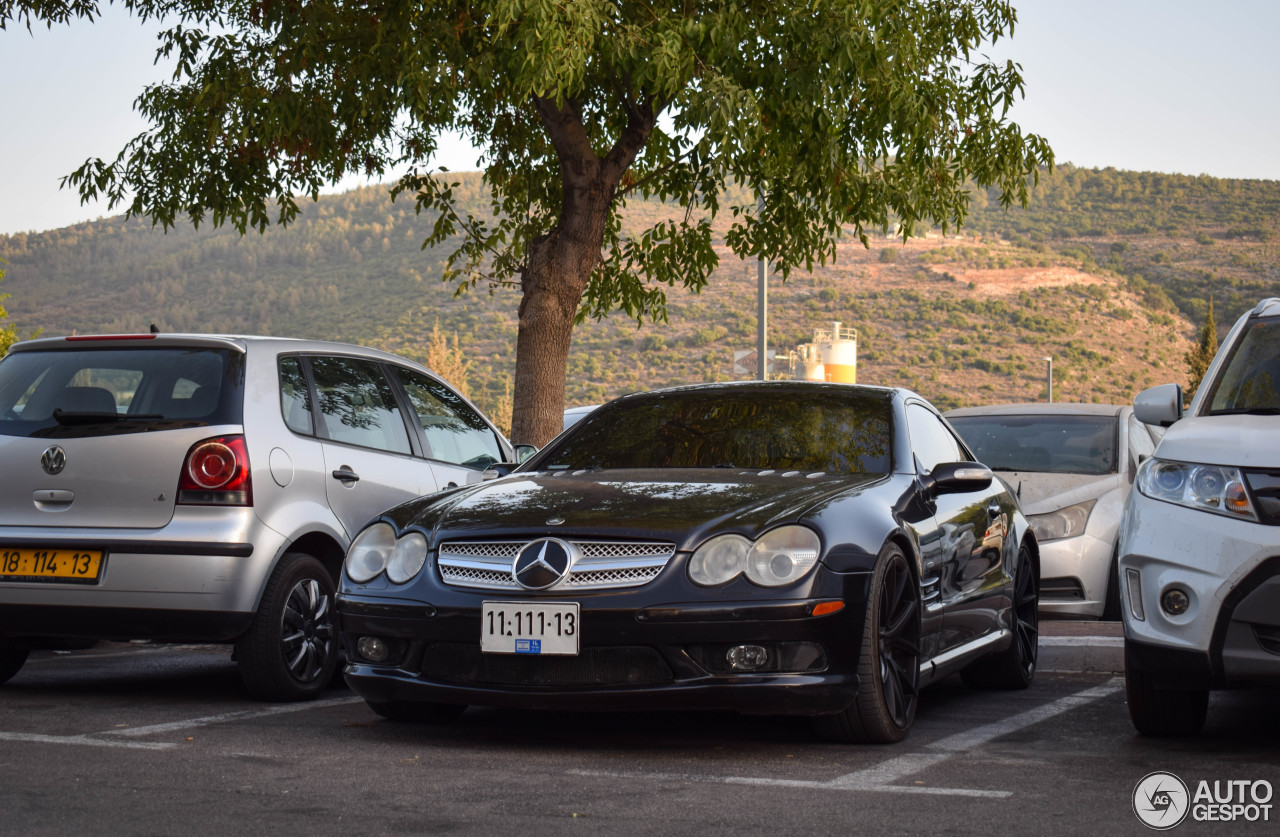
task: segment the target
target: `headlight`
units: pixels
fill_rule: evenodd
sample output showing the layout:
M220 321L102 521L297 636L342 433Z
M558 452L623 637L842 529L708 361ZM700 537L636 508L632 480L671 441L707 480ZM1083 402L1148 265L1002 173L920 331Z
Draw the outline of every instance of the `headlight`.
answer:
M690 561L688 572L692 581L702 586L712 586L726 583L734 579L746 569L746 558L752 543L745 538L737 535L723 535L711 539L696 550Z
M784 586L798 580L808 573L817 562L820 550L820 541L816 533L803 526L784 526L769 532L754 543L738 535L724 535L713 538L697 549L690 560L688 571L691 581L702 586L724 585L745 573L749 580L758 585L770 587Z
M352 581L359 583L368 582L385 570L395 545L395 533L391 526L385 523L378 523L363 530L354 540L348 550L345 562L345 572Z
M1154 499L1237 518L1258 520L1239 469L1232 467L1187 463L1150 458L1140 466L1137 477L1137 485L1142 494Z
M425 564L427 553L427 540L421 533L413 532L397 540L387 563L386 572L389 580L401 585L415 577Z
M1081 534L1085 529L1090 512L1096 502L1096 498L1045 514L1028 515L1028 520L1040 541L1061 539Z

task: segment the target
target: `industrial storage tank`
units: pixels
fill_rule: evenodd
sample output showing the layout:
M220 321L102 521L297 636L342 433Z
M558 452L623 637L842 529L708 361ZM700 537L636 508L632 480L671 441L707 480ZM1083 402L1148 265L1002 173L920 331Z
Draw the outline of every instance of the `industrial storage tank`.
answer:
M857 363L857 339L855 330L842 327L841 322L833 322L830 330L815 330L813 342L799 346L794 353L794 377L799 379L846 383L856 383Z

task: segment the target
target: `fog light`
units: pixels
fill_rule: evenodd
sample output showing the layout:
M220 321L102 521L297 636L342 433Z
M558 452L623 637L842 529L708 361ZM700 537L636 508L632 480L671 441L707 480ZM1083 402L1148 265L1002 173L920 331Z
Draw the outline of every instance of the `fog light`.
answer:
M768 650L760 645L738 645L730 648L726 655L726 660L732 669L742 671L752 671L757 670L765 666L768 660Z
M382 663L388 659L389 651L387 644L381 638L365 636L360 638L357 643L357 651L361 657L375 663Z
M1190 605L1190 600L1188 595L1184 590L1175 587L1164 592L1161 598L1161 606L1164 611L1171 616L1178 616L1186 613Z

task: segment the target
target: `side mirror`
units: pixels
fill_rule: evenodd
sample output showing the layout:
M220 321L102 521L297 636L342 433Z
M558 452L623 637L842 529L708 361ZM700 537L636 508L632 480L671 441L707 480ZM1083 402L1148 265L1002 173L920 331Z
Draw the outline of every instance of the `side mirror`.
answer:
M1134 415L1141 423L1163 427L1168 427L1183 417L1183 395L1180 385L1173 383L1156 386L1143 390L1134 399Z
M536 446L528 444L519 444L514 446L515 457L518 464L522 464L530 459L539 450Z
M979 491L990 486L994 478L993 472L984 464L973 462L958 462L938 464L926 479L926 485L933 495Z

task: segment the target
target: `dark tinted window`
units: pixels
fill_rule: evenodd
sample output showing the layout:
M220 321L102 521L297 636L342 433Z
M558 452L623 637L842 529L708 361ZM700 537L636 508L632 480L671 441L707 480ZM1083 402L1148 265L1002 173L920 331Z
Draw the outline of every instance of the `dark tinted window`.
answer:
M1116 471L1116 451L1117 419L1110 416L1047 415L973 415L949 418L950 422L981 462L994 470L1089 474L1108 474Z
M1216 381L1207 401L1209 405L1208 414L1239 412L1280 412L1280 319L1273 318L1249 324L1232 349L1230 358Z
M891 405L887 398L831 389L790 387L775 389L712 389L659 393L612 402L584 417L563 441L538 456L535 467L542 469L615 468L689 468L732 467L836 473L888 473L891 466Z
M940 418L920 405L912 404L907 407L907 417L912 450L918 458L925 473L931 472L938 464L964 461L968 458L962 451L959 444Z
M208 349L151 348L147 349L87 349L15 352L0 362L0 435L60 438L142 432L197 425L238 424L242 421L243 356L230 350Z
M313 357L309 359L321 411L330 440L380 450L408 454L411 450L407 430L389 383L377 365L360 359L341 357Z

